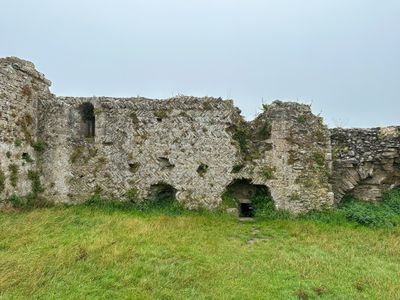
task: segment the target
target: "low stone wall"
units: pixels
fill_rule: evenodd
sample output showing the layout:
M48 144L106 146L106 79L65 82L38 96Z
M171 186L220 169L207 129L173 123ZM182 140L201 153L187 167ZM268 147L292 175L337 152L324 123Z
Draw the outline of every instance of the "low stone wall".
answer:
M373 201L380 199L383 193L388 190L400 185L400 127L388 127L384 128L360 129L347 129L337 128L331 130L331 135L334 161L333 174L331 180L336 202L340 201L344 194L350 194L361 199Z

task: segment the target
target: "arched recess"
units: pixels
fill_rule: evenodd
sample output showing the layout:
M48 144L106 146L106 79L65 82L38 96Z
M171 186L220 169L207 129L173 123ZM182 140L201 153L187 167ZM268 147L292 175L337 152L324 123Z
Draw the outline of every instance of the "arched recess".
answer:
M81 134L86 138L93 138L95 135L95 119L94 108L93 104L89 103L90 102L85 102L80 105L79 109L81 117L81 127L80 125Z
M175 201L176 199L176 194L177 190L171 185L167 184L163 182L159 182L161 183L154 184L150 186L149 193L149 200L160 203L171 202Z
M273 201L269 190L267 186L254 184L253 184L251 179L241 178L243 179L235 179L227 186L223 196L223 198L228 198L234 201L236 206L237 206L239 217L254 217L257 213L257 207L264 207L268 205L273 205Z

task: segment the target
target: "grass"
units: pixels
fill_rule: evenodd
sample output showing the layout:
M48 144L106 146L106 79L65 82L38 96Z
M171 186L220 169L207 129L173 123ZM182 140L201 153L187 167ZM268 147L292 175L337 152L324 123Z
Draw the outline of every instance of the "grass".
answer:
M65 206L0 213L0 299L317 299L398 299L400 295L400 227L367 227L348 220L348 216L341 209L299 217L272 211L267 203L262 203L261 196L253 201L259 216L254 221L241 223L236 217L221 212L185 211L177 204L165 202L161 205L140 205L129 203L108 203L95 196L85 205ZM394 211L399 209L396 191L386 196L384 204Z

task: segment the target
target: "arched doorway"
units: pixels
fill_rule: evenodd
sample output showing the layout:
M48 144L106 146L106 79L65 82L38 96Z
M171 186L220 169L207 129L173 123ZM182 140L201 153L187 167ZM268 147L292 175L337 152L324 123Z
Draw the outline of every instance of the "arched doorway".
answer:
M269 190L265 185L261 185L253 184L251 180L242 178L243 179L235 179L228 185L224 194L233 199L237 207L239 217L244 218L250 218L254 217L257 213L257 209L264 207L272 203L272 199Z

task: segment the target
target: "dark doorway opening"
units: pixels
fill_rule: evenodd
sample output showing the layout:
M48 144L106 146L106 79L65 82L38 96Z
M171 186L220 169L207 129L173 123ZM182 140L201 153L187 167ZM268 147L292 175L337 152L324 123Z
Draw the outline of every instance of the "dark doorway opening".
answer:
M81 123L81 131L82 135L86 138L93 138L95 135L95 119L94 108L93 104L87 102L80 105Z
M239 217L244 218L253 218L254 216L254 210L251 204L252 203L239 203Z

